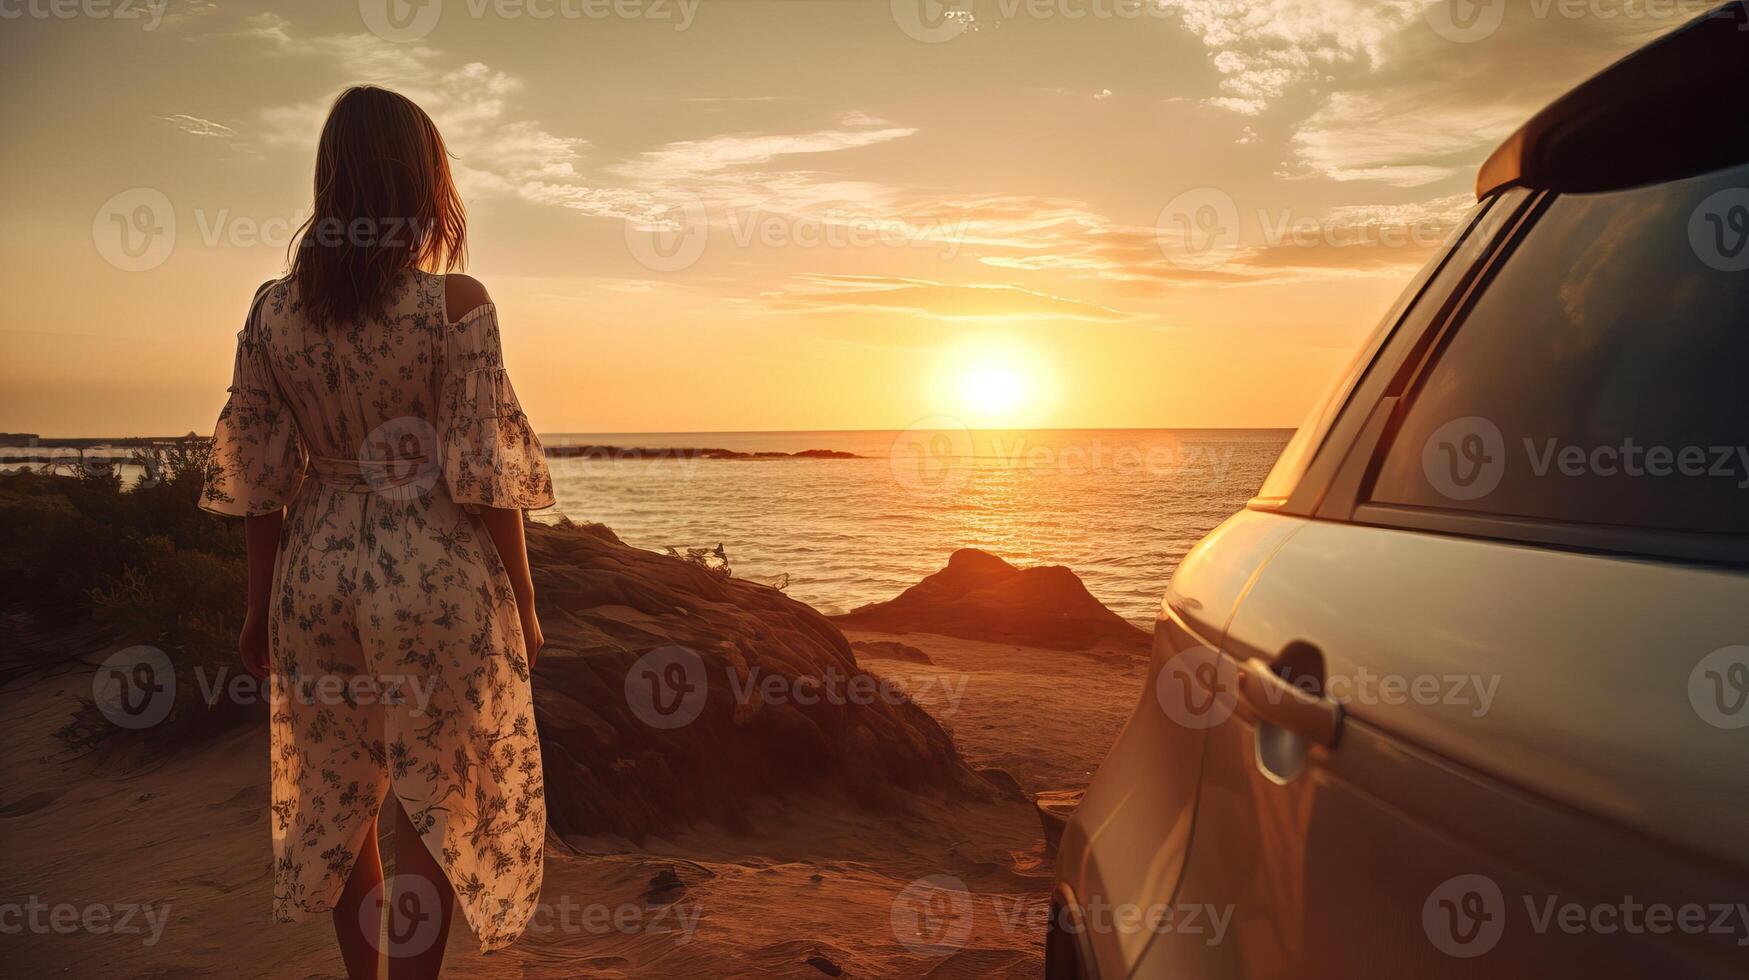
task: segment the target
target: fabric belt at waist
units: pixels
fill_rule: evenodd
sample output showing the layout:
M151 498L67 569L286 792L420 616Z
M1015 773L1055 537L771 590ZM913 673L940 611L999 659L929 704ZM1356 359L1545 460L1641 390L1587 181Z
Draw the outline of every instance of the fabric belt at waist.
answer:
M426 489L440 478L440 464L435 456L415 456L384 459L339 458L313 455L309 456L309 475L321 485L344 492L359 493L378 493L423 484L415 489Z

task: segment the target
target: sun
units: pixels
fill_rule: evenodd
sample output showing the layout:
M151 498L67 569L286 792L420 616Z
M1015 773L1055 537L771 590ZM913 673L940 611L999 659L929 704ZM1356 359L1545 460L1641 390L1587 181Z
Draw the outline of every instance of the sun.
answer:
M1024 402L1026 384L1017 371L1003 367L987 366L972 370L963 379L960 390L961 400L967 409L986 415L1003 415L1011 412Z
M1059 396L1056 366L1033 344L1011 333L993 332L961 337L937 353L932 370L919 376L920 392L931 413L954 418L960 426L993 429L1016 429L1036 427L1049 418Z
M962 404L968 412L989 419L1005 419L1027 404L1030 392L1028 381L1018 370L1004 366L983 366L972 369L962 378L959 393Z

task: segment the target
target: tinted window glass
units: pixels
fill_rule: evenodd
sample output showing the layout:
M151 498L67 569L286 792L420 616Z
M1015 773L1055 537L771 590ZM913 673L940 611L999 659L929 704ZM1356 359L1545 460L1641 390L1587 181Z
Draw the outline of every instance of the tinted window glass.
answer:
M1356 384L1394 330L1412 301L1417 304L1416 314L1422 325L1438 309L1467 269L1473 265L1529 192L1514 188L1474 206L1457 224L1451 237L1441 245L1440 251L1417 273L1356 354L1329 395L1307 417L1278 458L1257 496L1260 501L1286 499L1294 490L1335 419L1338 410L1344 407ZM1439 278L1431 289L1422 292L1437 271Z
M1528 232L1418 384L1371 495L1378 502L1569 522L1677 530L1749 532L1749 189L1749 166L1690 180L1621 192L1557 197Z

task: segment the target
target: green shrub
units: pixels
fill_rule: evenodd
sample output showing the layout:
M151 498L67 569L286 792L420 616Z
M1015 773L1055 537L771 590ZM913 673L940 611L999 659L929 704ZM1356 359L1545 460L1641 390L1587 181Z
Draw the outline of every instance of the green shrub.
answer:
M176 670L177 698L169 717L151 733L194 737L250 718L256 709L221 698L209 706L202 694L222 677L237 674L236 640L245 608L246 572L241 523L202 512L196 504L212 458L209 440L194 438L137 452L134 461L146 474L126 490L116 473L100 471L74 476L52 476L34 472L0 475L0 588L46 623L84 618L105 626L120 645L151 645L167 653ZM61 735L75 744L91 745L120 732L88 701Z

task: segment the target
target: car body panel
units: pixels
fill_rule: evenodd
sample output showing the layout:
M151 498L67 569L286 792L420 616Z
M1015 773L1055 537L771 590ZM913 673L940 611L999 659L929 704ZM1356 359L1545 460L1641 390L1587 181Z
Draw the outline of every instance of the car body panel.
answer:
M1231 613L1251 583L1251 576L1301 523L1279 515L1247 510L1228 520L1187 555L1173 578L1156 628L1153 656L1138 705L1087 790L1059 844L1059 878L1072 884L1076 902L1084 905L1106 901L1108 896L1141 904L1171 902L1190 842L1202 746L1201 732L1178 725L1160 708L1160 675L1173 658L1186 649L1217 647ZM1133 931L1091 930L1080 939L1084 954L1097 964L1102 976L1121 976L1141 956L1149 935ZM1209 559L1218 550L1221 560Z

